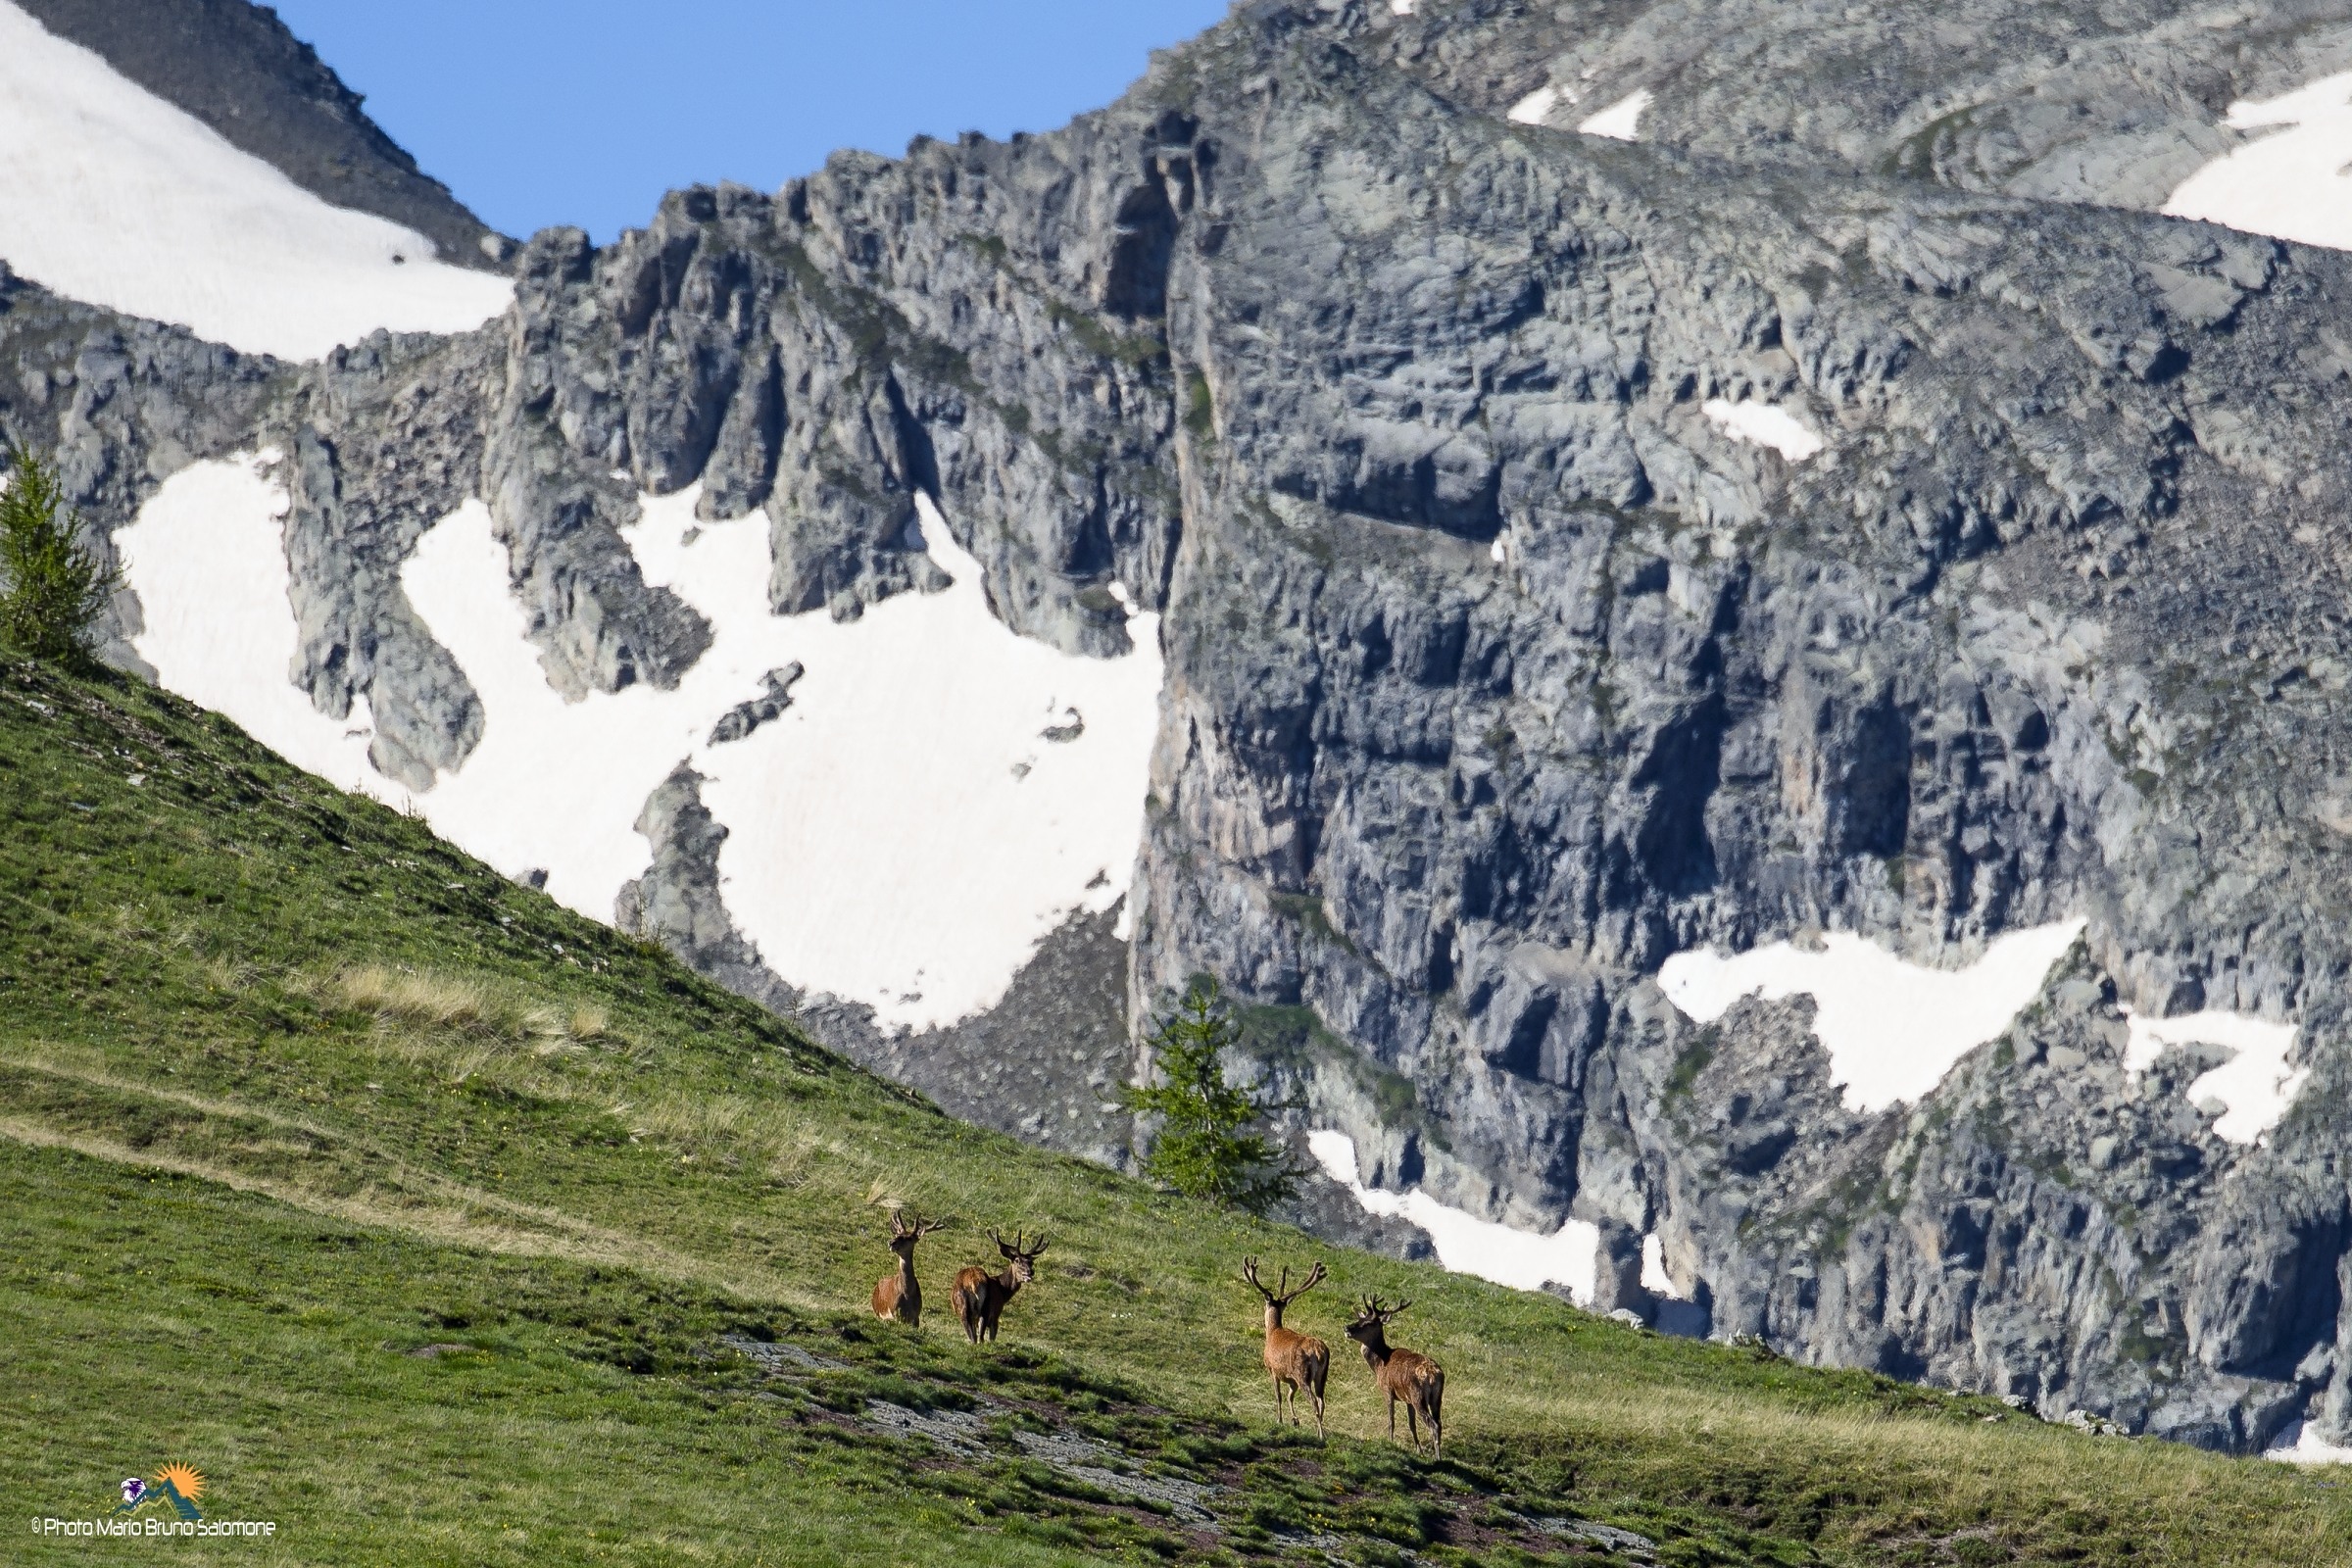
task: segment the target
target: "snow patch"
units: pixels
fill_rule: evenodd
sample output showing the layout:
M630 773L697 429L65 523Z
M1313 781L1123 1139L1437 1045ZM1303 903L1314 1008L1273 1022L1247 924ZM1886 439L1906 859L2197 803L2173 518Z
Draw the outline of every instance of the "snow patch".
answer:
M470 500L421 537L401 572L402 588L425 624L463 669L482 702L485 723L479 743L458 772L441 778L419 804L436 830L508 874L544 868L548 895L582 913L610 921L620 885L645 868L647 851L631 827L647 797L677 763L690 758L717 715L696 719L712 702L749 697L757 679L721 682L723 664L706 657L671 693L642 683L568 704L549 685L534 646L526 640L527 614L510 588L509 558L482 501Z
M1714 1022L1743 996L1777 1002L1804 992L1815 1000L1814 1032L1831 1058L1832 1082L1842 1086L1845 1107L1867 1115L1923 1097L1969 1052L1999 1036L2039 993L2051 967L2064 956L2086 923L2077 919L2008 933L1990 944L1976 963L1956 971L1912 964L1853 933L1829 933L1818 951L1802 951L1785 940L1730 958L1705 950L1676 954L1660 969L1657 982L1676 1007L1698 1024Z
M275 449L188 466L166 480L130 524L113 536L127 579L141 594L145 627L131 642L172 691L208 709L229 713L257 740L304 768L343 787L367 789L389 800L387 784L367 761L372 723L363 697L346 720L321 713L288 678L299 647L282 538L288 494L272 474L282 457Z
M2352 72L2326 77L2275 99L2232 103L2224 123L2236 130L2278 129L2201 167L2173 191L2161 210L2170 216L2207 220L2249 232L2335 249L2352 249Z
M1738 403L1715 397L1702 404L1703 415L1737 440L1773 449L1790 463L1801 463L1818 454L1824 448L1824 439L1785 407L1743 399Z
M1654 1230L1643 1237L1641 1284L1653 1295L1670 1300L1687 1301L1690 1299L1690 1294L1675 1285L1665 1264L1661 1238Z
M1552 1236L1526 1232L1476 1217L1441 1202L1418 1188L1400 1194L1366 1188L1358 1177L1354 1145L1349 1135L1329 1129L1308 1133L1309 1152L1332 1179L1347 1187L1365 1211L1383 1217L1401 1217L1427 1233L1444 1267L1519 1290L1536 1291L1550 1283L1565 1286L1579 1303L1590 1304L1594 1295L1598 1232L1592 1223L1571 1219Z
M2164 1019L2146 1016L2126 1009L2129 1031L2124 1064L2133 1076L2146 1072L2169 1046L2199 1044L2221 1047L2234 1053L2230 1060L2200 1075L2187 1086L2184 1097L2196 1107L2216 1102L2224 1107L2213 1122L2213 1131L2225 1141L2251 1146L2278 1125L2310 1076L2309 1068L2290 1068L2286 1062L2298 1037L2295 1026L2215 1009Z
M1535 90L1520 100L1507 111L1507 118L1510 122L1526 124L1544 124L1560 97L1558 88L1548 84Z
M1392 15L1398 16L1409 16L1414 14L1419 0L1389 0L1389 8Z
M752 571L723 566L699 579L708 593L741 577L778 647L808 665L790 710L710 764L703 799L734 832L720 853L731 910L771 966L795 984L869 1002L885 1023L918 1028L953 1022L994 1004L1042 941L1076 911L1103 912L1125 895L1142 837L1162 673L1157 614L1129 612L1134 652L1113 661L1071 656L1011 632L988 611L979 563L958 547L927 497L919 501L926 549L954 583L939 595L897 595L849 624L814 614L784 620L765 615L766 523L755 514L757 553ZM1043 733L1072 707L1084 716L1083 733L1057 744ZM783 660L765 652L743 666L764 668Z
M2296 1421L2283 1430L2277 1443L2263 1454L2266 1459L2301 1466L2352 1464L2352 1446L2342 1446L2325 1442L2303 1421Z
M118 74L98 54L57 37L9 0L0 0L0 256L20 274L72 298L188 327L209 340L288 359L314 359L376 330L451 332L470 329L508 307L513 285L501 277L438 263L430 240L388 220L331 206L180 110Z
M1075 912L1107 910L1125 892L1140 838L1161 674L1157 616L1130 611L1135 652L1108 662L1069 656L1012 633L987 611L979 567L923 503L926 547L954 583L938 595L899 594L851 622L770 614L765 597L771 563L765 517L698 523L696 489L648 498L628 537L647 580L677 592L712 622L713 645L671 692L641 684L568 705L546 682L485 505L471 500L424 535L401 572L411 605L465 670L484 705L483 736L461 769L413 802L437 831L510 875L544 868L549 895L589 916L610 921L620 885L646 868L647 847L633 827L648 796L681 760L705 775L703 802L729 831L718 861L731 913L773 970L798 987L870 1004L886 1027L948 1024L995 1004L1041 940ZM287 681L297 643L281 533L288 499L264 457L195 465L170 479L119 538L148 627L133 643L172 690L226 713L301 766L399 805L410 793L366 763L367 716L329 720ZM741 740L711 746L717 716L759 691L763 674L798 660L806 669L785 711Z
M1638 124L1641 118L1653 101L1651 92L1643 87L1585 120L1577 127L1582 133L1627 141L1639 140Z

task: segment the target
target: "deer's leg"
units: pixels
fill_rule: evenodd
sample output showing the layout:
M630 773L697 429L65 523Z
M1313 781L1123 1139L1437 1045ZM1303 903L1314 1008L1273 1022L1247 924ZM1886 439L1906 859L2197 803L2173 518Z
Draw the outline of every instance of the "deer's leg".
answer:
M1395 1424L1396 1397L1392 1392L1388 1397L1388 1429L1392 1443L1396 1437Z

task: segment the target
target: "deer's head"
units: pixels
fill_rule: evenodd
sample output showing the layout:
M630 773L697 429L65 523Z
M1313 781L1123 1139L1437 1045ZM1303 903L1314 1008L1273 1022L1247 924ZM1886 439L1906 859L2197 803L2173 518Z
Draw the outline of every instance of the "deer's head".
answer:
M921 1238L943 1227L947 1222L941 1219L923 1223L918 1215L910 1216L904 1211L892 1211L892 1234L888 1245L892 1252L903 1260L911 1261L914 1248Z
M1258 1274L1258 1262L1253 1256L1244 1260L1243 1277L1264 1299L1270 1325L1280 1326L1284 1310L1297 1298L1312 1289L1325 1278L1325 1264L1319 1260L1315 1263L1300 1286L1295 1289L1289 1288L1287 1264L1281 1273L1277 1287L1270 1289L1264 1286Z
M1410 1300L1401 1300L1393 1306L1385 1305L1377 1296L1364 1296L1360 1300L1356 1314L1345 1327L1344 1332L1368 1351L1386 1351L1385 1329L1388 1323L1411 1305Z
M1007 1262L1009 1276L1016 1285L1025 1285L1033 1280L1036 1260L1050 1245L1047 1236L1043 1233L1032 1243L1028 1242L1024 1232L1016 1231L1016 1237L1008 1243L998 1231L993 1229L988 1233Z

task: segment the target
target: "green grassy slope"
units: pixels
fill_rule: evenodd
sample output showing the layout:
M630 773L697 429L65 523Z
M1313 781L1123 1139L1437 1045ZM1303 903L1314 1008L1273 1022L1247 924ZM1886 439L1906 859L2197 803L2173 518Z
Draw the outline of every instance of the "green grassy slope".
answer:
M462 857L412 821L283 767L230 726L142 687L0 664L0 1334L11 1371L0 1412L0 1477L21 1517L0 1534L0 1561L133 1555L157 1546L40 1539L23 1519L101 1513L120 1478L181 1459L208 1473L216 1516L278 1521L272 1541L172 1544L196 1555L294 1563L1326 1561L2352 1563L2352 1513L2328 1479L2155 1445L2084 1438L1971 1400L1622 1330L1552 1300L1314 1244L960 1125L822 1054L790 1027ZM936 1314L954 1266L981 1257L983 1225L1047 1227L1055 1240L996 1347L970 1350L943 1314L918 1334L873 1323L861 1302L885 1267L883 1199L956 1217L919 1254ZM1332 1444L1273 1428L1240 1256L1332 1263L1294 1320L1335 1343ZM1348 1292L1413 1296L1396 1336L1446 1363L1451 1442L1441 1465L1385 1446L1370 1381L1337 1331ZM1567 1522L1639 1532L1646 1549Z

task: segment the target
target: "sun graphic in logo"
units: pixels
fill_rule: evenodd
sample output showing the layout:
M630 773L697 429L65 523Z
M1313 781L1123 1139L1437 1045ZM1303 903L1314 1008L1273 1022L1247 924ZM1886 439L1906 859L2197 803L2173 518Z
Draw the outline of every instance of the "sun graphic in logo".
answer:
M205 1477L192 1467L182 1463L172 1463L161 1467L155 1484L159 1487L169 1483L183 1499L193 1502L201 1497L205 1487Z

